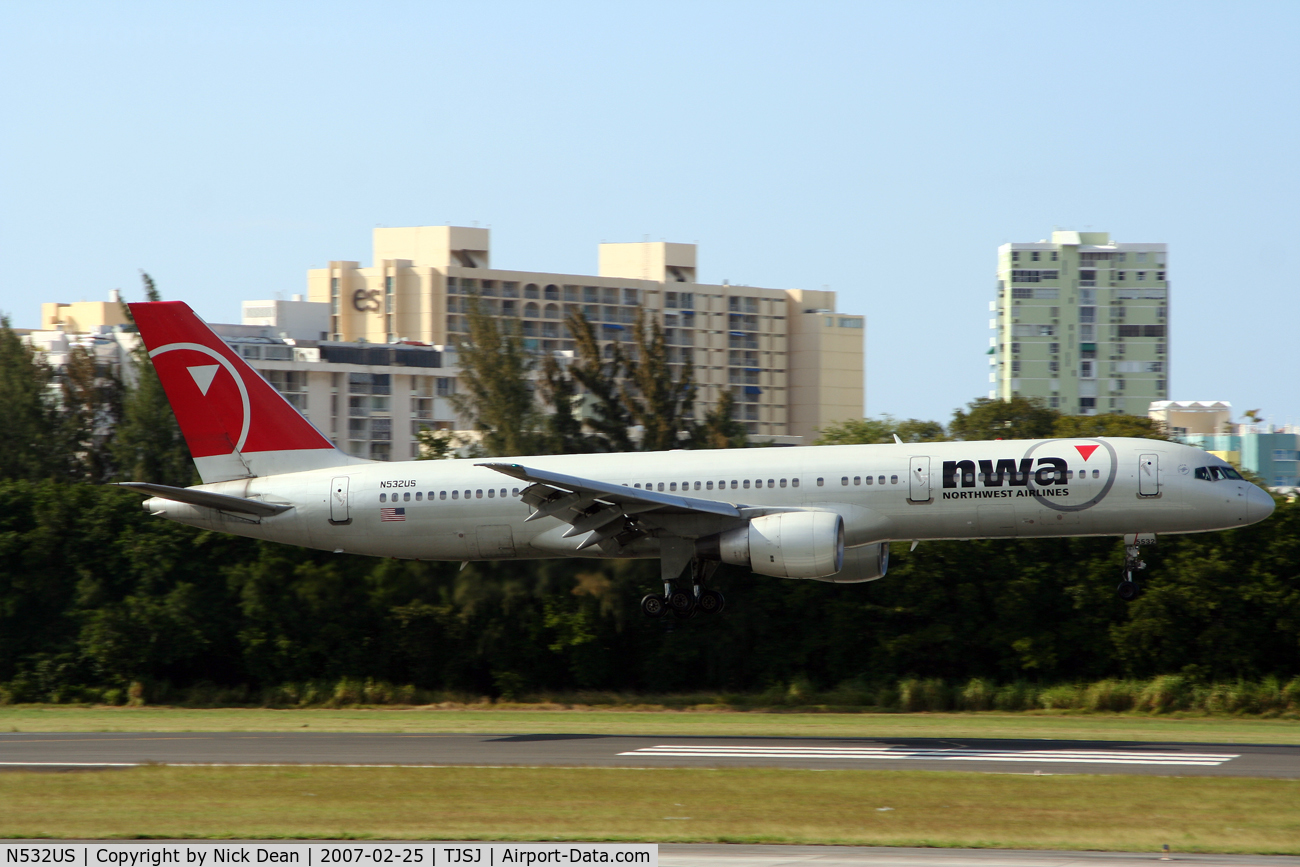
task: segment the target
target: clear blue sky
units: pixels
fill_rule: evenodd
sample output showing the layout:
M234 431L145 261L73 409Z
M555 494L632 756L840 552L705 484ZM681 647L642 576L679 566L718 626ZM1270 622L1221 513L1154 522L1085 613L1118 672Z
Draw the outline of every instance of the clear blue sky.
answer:
M211 321L237 321L239 300L305 292L305 271L334 259L370 260L371 227L452 223L492 227L495 266L593 274L600 240L698 241L702 280L837 290L841 310L868 315L867 413L941 419L988 388L985 350L997 244L1045 237L1054 227L1107 230L1118 240L1168 242L1173 286L1172 397L1227 400L1279 421L1300 421L1296 246L1300 128L1300 3L787 2L597 3L73 3L9 1L0 5L0 255L0 306L20 327L37 325L41 300L100 299L115 286L138 298L140 268L153 274L166 298L186 300Z

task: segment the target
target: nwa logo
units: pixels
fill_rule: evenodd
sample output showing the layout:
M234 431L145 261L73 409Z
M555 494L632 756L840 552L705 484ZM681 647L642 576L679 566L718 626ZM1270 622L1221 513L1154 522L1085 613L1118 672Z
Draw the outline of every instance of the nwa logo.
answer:
M944 461L942 471L943 489L974 488L978 490L944 490L943 499L1026 497L1068 497L1068 465L1065 459L1053 456L1043 457L1028 457L1018 459ZM1086 462L1098 446L1088 445L1075 447Z

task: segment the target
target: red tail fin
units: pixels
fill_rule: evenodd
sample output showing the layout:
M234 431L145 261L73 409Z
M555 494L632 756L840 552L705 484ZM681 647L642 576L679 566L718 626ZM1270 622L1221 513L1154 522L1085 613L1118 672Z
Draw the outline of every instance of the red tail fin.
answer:
M173 301L130 304L137 326L204 482L209 482L332 466L351 462L197 316L186 303Z

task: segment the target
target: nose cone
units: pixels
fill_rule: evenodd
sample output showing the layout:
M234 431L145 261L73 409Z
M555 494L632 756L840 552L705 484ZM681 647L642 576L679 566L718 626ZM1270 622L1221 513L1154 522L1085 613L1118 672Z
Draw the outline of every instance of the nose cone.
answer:
M1247 507L1247 519L1249 523L1255 523L1270 517L1275 508L1275 502L1268 492L1254 485L1250 485L1247 496L1248 500Z

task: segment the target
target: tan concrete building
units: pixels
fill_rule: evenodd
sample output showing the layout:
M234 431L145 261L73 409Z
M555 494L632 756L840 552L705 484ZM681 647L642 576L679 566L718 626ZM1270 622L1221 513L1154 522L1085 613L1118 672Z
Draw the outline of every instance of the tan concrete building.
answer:
M329 341L453 345L465 332L466 295L477 294L495 315L518 320L528 348L541 352L571 352L574 344L563 322L570 311L582 311L605 343L628 339L639 307L660 321L670 344L670 364L692 363L700 390L695 411L702 415L727 388L737 398L737 414L753 436L789 442L812 442L817 430L832 422L862 416L864 403L864 317L835 313L835 292L788 290L697 283L696 245L665 243L600 244L597 276L492 269L488 229L427 226L374 229L374 263L368 268L352 261L336 261L308 273L308 300L330 304Z
M50 331L62 331L68 334L82 334L96 332L108 327L124 325L128 322L122 310L120 295L117 290L112 290L107 301L84 301L68 303L59 302L43 303L41 307L41 330Z

